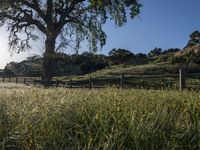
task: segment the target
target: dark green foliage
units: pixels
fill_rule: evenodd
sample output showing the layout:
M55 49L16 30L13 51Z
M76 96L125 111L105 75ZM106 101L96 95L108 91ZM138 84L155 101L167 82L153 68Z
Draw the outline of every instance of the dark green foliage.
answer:
M72 55L71 58L71 62L72 64L80 67L80 70L82 74L90 73L96 71L96 70L100 70L106 67L107 65L108 67L108 63L105 58L107 57L104 55L98 55L86 52L85 52L80 55Z
M129 59L134 58L135 58L135 56L131 51L123 49L112 49L109 53L109 60L111 65L125 64L125 63L129 61Z
M162 49L160 48L156 48L158 47L155 48L148 53L148 56L151 57L158 56L162 54Z
M171 48L167 50L165 50L161 53L164 54L173 53L178 52L182 50L178 48Z
M190 36L190 41L189 39L188 43L186 47L197 46L198 45L199 47L200 43L200 32L198 31L194 31Z
M194 61L196 64L200 64L200 51L196 52L198 53L195 53L194 57Z
M105 60L106 56L104 55L97 55L90 53L88 53L84 52L83 54L79 55L80 54L71 55L71 56L66 54L60 53L56 53L55 58L54 69L53 76L70 75L79 75L93 72L97 70L100 70L108 66L108 62ZM8 76L41 76L42 74L42 69L43 57L39 56L35 55L37 56L28 57L27 60L23 61L19 63L12 62L6 65L6 66L3 71L3 75Z
M169 59L170 63L175 64L182 64L186 62L186 58L183 56L174 56Z
M42 58L34 59L30 57L29 56L28 60L25 60L19 63L12 62L6 65L3 71L3 75L6 76L41 76L42 62L43 61Z
M184 50L177 55L173 56L168 60L173 64L175 64L184 65L182 64L188 65L189 63L193 63L200 64L200 46L199 48L200 44L200 32L198 31L194 31L190 36L190 41L189 39L187 46L183 49Z
M80 63L80 68L83 74L86 74L91 72L92 69L92 72L95 72L93 70L93 66L91 64L87 63L82 63L81 65Z
M145 58L149 57L145 54L143 53L142 53L135 54L135 57L138 58Z
M138 0L97 0L50 0L3 0L4 4L0 6L0 25L7 27L7 30L10 31L9 40L9 48L15 52L19 52L24 51L31 48L31 43L38 40L45 36L45 47L43 63L43 79L47 81L51 80L53 75L55 63L55 55L58 50L66 50L66 47L72 46L76 52L78 51L82 42L88 42L88 44L90 51L96 52L98 49L103 47L106 43L106 35L102 27L108 19L113 20L116 26L122 26L127 22L127 18L133 18L139 14L140 12L141 5Z
M4 70L0 69L0 76L3 76L3 71Z
M159 63L164 62L164 57L160 56L161 57L157 57L153 62L154 63Z

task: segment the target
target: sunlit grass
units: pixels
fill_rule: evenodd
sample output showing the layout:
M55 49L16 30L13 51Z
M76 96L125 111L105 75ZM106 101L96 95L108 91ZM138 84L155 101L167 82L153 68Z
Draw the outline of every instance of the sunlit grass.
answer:
M0 94L0 142L2 142L0 148L4 146L9 146L27 149L148 149L199 149L200 115L200 93L187 91L183 92L173 91L135 90L121 90L113 88L109 88L100 90L86 90L50 89L31 88L33 89L1 89Z
M98 70L92 73L80 76L65 76L57 77L55 78L63 81L71 79L76 80L88 79L89 77L96 78L105 77L109 77L118 76L122 74L122 73L126 75L154 75L159 74L157 75L163 74L167 72L169 71L167 70L172 70L174 69L178 71L178 66L174 65L170 65L169 63L161 63L157 64L153 64L137 65L117 65L105 68L101 70Z

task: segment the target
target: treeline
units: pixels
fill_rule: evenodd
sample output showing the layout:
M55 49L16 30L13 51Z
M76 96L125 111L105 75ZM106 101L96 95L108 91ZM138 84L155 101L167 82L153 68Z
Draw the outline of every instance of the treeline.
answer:
M54 76L75 75L81 75L86 74L97 71L110 66L123 64L126 65L139 65L143 64L154 63L167 62L173 64L178 64L187 67L189 63L193 63L200 64L200 31L195 31L190 35L190 39L187 44L185 48L182 50L178 48L172 48L165 50L161 50L163 49L157 47L152 50L150 50L148 54L140 53L135 54L130 50L122 49L124 48L112 49L107 55L101 54L96 54L88 52L84 52L81 54L77 54L69 55L62 53L55 53L54 59L53 72ZM41 76L43 63L43 57L37 55L28 58L20 63L12 62L6 65L4 69L0 71L0 75L9 76Z
M81 75L97 71L109 66L123 64L144 64L149 62L149 60L146 54L138 53L140 54L135 54L130 51L131 50L119 49L114 49L110 51L108 57L107 55L99 54L95 54L88 52L84 52L81 54L77 54L69 55L62 53L56 53L54 60L54 75L58 76L63 75ZM14 62L11 62L5 66L5 68L1 71L1 75L8 76L41 76L43 60L43 56L36 55L31 57L30 57L23 61L18 63Z
M157 50L152 51L148 54L140 53L135 54L129 50L118 48L120 49L112 49L108 54L108 55L99 54L95 54L88 52L84 52L81 54L77 54L69 55L62 53L56 53L54 60L54 73L52 73L56 76L67 75L81 75L86 74L97 71L110 66L123 64L126 65L138 65L151 63L155 61L156 59L153 54L154 52L155 54ZM41 76L43 60L43 57L38 55L34 55L36 56L29 57L25 60L21 62L17 63L15 62L11 62L5 66L5 68L1 71L1 75L8 76ZM173 52L169 49L167 53Z
M172 48L165 50L160 49L162 48L158 48L156 47L155 49L151 50L148 54L149 57L153 57L157 56L164 55L172 53L175 53L181 51L181 49L177 48Z

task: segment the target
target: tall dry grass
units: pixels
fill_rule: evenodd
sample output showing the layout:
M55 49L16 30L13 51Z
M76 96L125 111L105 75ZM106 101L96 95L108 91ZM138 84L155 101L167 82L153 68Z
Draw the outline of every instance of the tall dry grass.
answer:
M173 149L199 149L200 143L200 93L196 92L161 91L145 90L121 90L113 88L109 88L100 90L80 90L52 89L40 89L35 88L31 89L1 89L0 94L0 148L31 149L83 149L132 149L136 150Z

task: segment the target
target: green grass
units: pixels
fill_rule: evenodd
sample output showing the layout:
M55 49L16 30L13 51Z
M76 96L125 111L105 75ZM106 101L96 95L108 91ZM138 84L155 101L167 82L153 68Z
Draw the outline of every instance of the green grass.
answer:
M198 149L200 145L199 132L200 134L200 93L186 91L182 92L176 91L136 90L121 90L113 88L109 88L100 90L80 90L52 89L42 89L38 88L26 89L19 89L14 88L10 89L0 89L0 141L1 143L0 148L11 145L20 149L80 149L126 149L146 150L163 149Z
M119 65L113 66L100 70L97 71L93 73L88 74L81 76L69 76L57 77L57 79L62 80L67 80L71 79L76 80L88 79L90 77L94 78L105 77L109 77L118 76L122 74L133 75L158 75L163 74L178 73L178 68L180 68L176 65L172 65L168 63L163 62L163 63L152 64L138 65Z
M160 62L162 63L157 63L153 64L153 63L142 65L118 65L105 68L92 73L80 76L65 76L57 77L55 78L64 81L68 81L69 79L78 80L88 79L90 77L95 78L108 77L112 77L121 75L122 73L126 75L139 75L137 76L144 75L157 75L178 74L180 66L176 65L173 65L167 62ZM187 70L191 73L196 73L200 72L200 66L195 64L190 64L189 66L189 70Z
M174 67L166 63L161 63L163 64L155 64L137 65L118 65L105 68L101 70L97 70L97 71L92 73L80 76L70 76L56 77L57 79L62 80L67 80L71 79L76 80L88 79L90 77L94 78L105 77L109 77L118 76L122 74L122 73L130 75L144 75L149 74L153 72L153 74L160 74L160 72L162 72L167 69L165 68L169 68Z
M157 89L166 89L170 88L177 89L179 88L179 74L178 76L180 66L176 65L173 65L166 62L162 62L162 63L139 65L121 65L113 66L88 74L81 76L71 76L55 77L55 79L57 79L61 81L68 82L71 78L75 83L76 84L81 86L82 83L88 84L90 76L91 77L93 81L93 85L99 87L97 86L102 87L106 85L114 85L119 86L120 82L120 78L122 73L125 75L124 82L124 87L127 88L136 88ZM188 89L192 89L195 90L200 88L200 82L199 75L198 75L194 76L194 73L199 74L199 65L191 64L189 64L188 74L186 79L187 87Z

